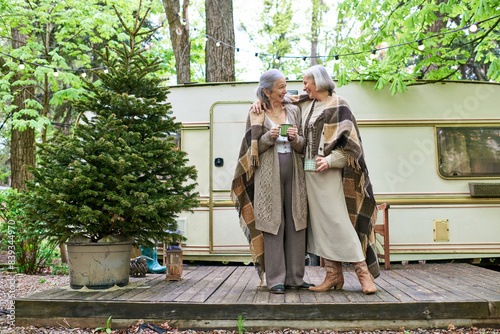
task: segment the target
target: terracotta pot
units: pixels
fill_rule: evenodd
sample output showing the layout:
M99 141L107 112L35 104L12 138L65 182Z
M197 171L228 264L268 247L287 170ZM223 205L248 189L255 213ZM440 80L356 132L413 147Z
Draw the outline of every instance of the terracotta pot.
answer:
M129 282L130 259L133 241L116 242L90 243L70 242L66 243L67 247L69 272L70 276L70 286L74 289L79 289L85 286L90 289L105 289L115 286L126 286Z

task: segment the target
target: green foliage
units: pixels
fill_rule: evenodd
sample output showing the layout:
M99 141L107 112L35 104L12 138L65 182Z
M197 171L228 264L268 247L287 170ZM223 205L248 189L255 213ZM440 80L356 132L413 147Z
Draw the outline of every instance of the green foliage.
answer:
M293 19L293 8L291 0L282 0L276 1L264 0L263 11L260 18L263 26L258 32L268 43L260 45L260 48L269 54L274 55L271 60L266 56L258 55L264 61L265 69L275 68L285 72L292 71L297 67L301 60L294 61L282 59L277 60L277 56L283 56L291 53L293 47L298 46L299 37L293 32L298 26Z
M162 80L155 75L159 68L160 60L146 57L139 42L148 32L142 30L137 20L133 28L123 27L128 32L127 43L123 43L112 51L108 49L100 55L105 65L109 67L109 73L95 73L99 80L84 83L84 97L72 105L81 115L81 122L75 127L73 136L56 135L54 143L40 144L38 167L30 169L35 178L26 184L30 194L21 195L26 204L25 211L30 220L31 229L40 231L41 235L60 242L71 236L82 235L96 242L108 236L117 236L134 239L138 244L153 246L155 242L169 242L179 238L175 218L182 210L189 210L197 205L197 195L194 191L196 175L194 167L187 166L186 154L176 148L172 135L180 131L180 126L171 115L171 106L167 100L168 88L162 86Z
M71 105L82 97L82 77L73 69L101 67L102 63L94 50L103 51L105 46L119 45L119 40L124 36L112 5L116 5L122 13L124 22L133 22L138 0L115 0L110 2L95 0L84 1L72 0L39 0L34 3L18 0L2 0L0 11L0 49L4 52L0 56L0 124L6 121L0 135L9 139L11 127L21 130L32 128L36 129L37 141L41 134L43 140L51 140L53 131L64 131L67 135L77 114ZM19 28L27 37L26 43L16 49L12 49L12 28ZM21 96L27 106L18 111L11 101L16 96ZM10 170L1 156L0 161L0 176L9 175ZM164 11L160 1L149 3L156 14ZM28 84L35 85L35 94L25 94L21 88ZM20 70L18 61L4 54L9 54L25 61L26 69ZM59 69L57 78L54 74L53 68ZM10 143L0 143L6 146Z
M246 330L244 326L244 323L245 319L244 314L246 314L247 313L243 313L239 315L237 321L238 329L238 333L241 334L245 332Z
M100 327L96 328L95 331L105 331L106 333L110 333L112 332L110 324L111 322L112 316L110 316L107 321L107 326L106 328Z
M500 38L500 17L480 24L477 34L470 33L467 29L436 37L425 39L431 36L467 26L473 23L487 19L498 14L498 2L491 0L467 0L463 1L451 0L434 0L423 2L388 0L375 2L366 0L344 0L338 5L338 19L343 25L339 33L341 43L331 48L330 55L343 54L359 51L368 51L405 43L414 42L403 46L381 50L378 54L376 60L371 60L368 53L352 56L341 57L341 63L333 66L335 75L339 80L339 87L354 79L368 79L377 80L376 89L381 89L389 85L392 93L405 91L408 85L415 83L417 79L425 79L437 81L448 79L495 80L499 78L498 64L500 53L498 42ZM422 38L426 49L420 52L415 41Z
M9 252L9 255L15 257L15 264L13 265L19 273L34 274L39 273L45 268L52 264L57 254L54 252L55 244L49 242L42 237L37 229L27 229L26 226L25 216L23 215L24 203L19 194L16 190L11 189L0 192L0 218L1 222L0 229L0 234L1 238L0 249Z
M52 275L62 275L60 276L68 275L69 273L69 269L68 265L64 263L60 263L52 262L52 263L50 266L51 271L50 271Z

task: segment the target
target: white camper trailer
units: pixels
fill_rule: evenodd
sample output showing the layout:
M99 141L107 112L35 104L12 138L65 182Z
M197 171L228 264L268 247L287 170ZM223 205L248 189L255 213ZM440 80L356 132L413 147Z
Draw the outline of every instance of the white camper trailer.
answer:
M347 99L358 121L374 192L378 203L389 203L390 256L392 261L498 258L500 253L500 84L477 82L449 82L420 84L409 87L407 92L392 96L388 89L374 91L374 82L353 82L336 90L337 94ZM235 83L196 84L171 87L170 102L177 120L183 125L180 135L180 148L188 153L189 162L197 168L200 205L193 213L182 214L178 220L180 229L187 239L183 248L185 260L251 261L247 241L240 228L237 212L230 198L230 188L250 104L255 100L256 83ZM302 81L288 81L287 89L302 93Z

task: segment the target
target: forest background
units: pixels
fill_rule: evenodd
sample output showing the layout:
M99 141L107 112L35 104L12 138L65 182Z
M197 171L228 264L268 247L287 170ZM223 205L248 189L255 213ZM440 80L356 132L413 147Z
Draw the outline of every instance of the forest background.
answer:
M155 33L144 36L143 45L148 56L162 58L161 71L157 73L167 86L190 82L257 81L261 72L271 68L280 69L289 80L300 80L302 71L315 63L324 65L340 87L352 80L376 80L375 89L390 89L392 93L403 93L409 85L446 80L471 80L498 81L500 77L500 0L422 0L418 1L380 0L146 0L140 5L151 8L151 15L145 18L148 28L155 28ZM82 80L96 80L95 71L106 71L95 52L127 40L127 35L114 12L119 12L128 23L133 22L140 0L0 0L0 184L24 190L24 180L31 178L23 166L36 164L35 142L50 142L55 132L70 135L78 116L71 105L82 97Z

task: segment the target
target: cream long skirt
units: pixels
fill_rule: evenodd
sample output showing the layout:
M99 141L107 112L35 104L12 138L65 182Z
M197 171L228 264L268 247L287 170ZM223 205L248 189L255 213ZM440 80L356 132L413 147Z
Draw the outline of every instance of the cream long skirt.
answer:
M310 221L308 225L307 236L307 250L308 252L330 260L342 262L359 262L365 260L360 241L354 228L350 220L345 202L344 193L342 183L342 169L338 168L331 168L323 172L306 172L306 183L309 209Z

